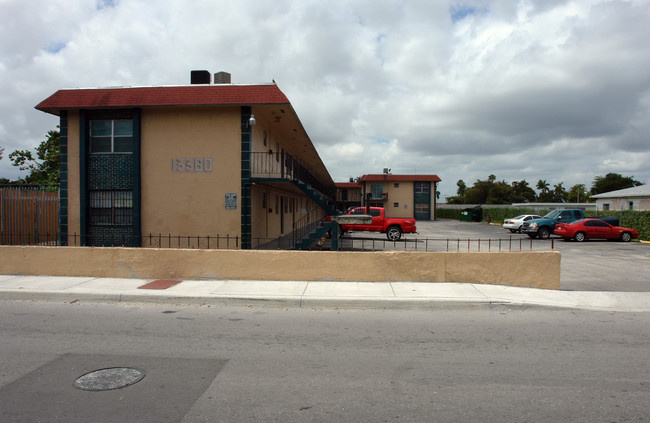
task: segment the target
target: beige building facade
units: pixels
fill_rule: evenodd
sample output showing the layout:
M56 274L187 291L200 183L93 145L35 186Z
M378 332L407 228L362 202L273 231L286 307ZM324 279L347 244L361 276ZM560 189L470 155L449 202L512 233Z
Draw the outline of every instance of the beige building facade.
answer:
M228 242L228 248L260 248L274 239L313 224L332 211L325 199L335 197L334 184L289 101L275 84L241 85L226 83L213 84L203 70L198 81L188 86L60 90L38 105L37 109L60 116L61 146L61 242L70 245L101 245L206 247L205 242Z
M345 209L351 207L364 206L383 207L387 217L404 218L414 218L418 220L435 220L435 214L437 207L437 184L441 179L436 175L394 175L387 172L380 174L373 174L363 175L357 182L337 183L337 201L340 209Z

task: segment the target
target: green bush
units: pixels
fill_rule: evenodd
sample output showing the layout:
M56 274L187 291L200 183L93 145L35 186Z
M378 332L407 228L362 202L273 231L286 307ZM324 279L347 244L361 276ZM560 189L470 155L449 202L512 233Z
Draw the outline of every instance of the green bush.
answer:
M585 212L586 217L615 217L619 218L619 226L635 229L639 234L639 239L644 240L650 240L650 211L592 211L590 210Z
M486 221L488 216L490 217L490 222L496 224L502 224L506 219L526 214L534 214L538 215L543 216L551 210L535 210L527 208L516 208L512 207L504 208L495 208L483 207L483 220Z
M644 240L650 240L650 211L599 211L587 210L584 217L615 217L619 218L620 226L635 229L639 234L639 239ZM483 221L486 222L488 215L492 224L503 224L505 219L524 214L535 214L543 216L552 210L535 210L527 208L520 208L508 207L504 208L482 207L482 211ZM437 218L460 220L460 214L462 209L439 208L437 211Z
M436 218L443 219L449 219L460 220L460 217L461 209L442 208L438 208L437 210L436 208Z

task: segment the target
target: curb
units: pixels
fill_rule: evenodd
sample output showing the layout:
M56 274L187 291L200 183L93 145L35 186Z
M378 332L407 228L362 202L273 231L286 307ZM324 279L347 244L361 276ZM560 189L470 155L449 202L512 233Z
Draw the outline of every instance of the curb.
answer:
M48 291L0 290L0 300L19 301L35 301L71 303L85 302L92 303L127 303L208 306L228 306L292 308L371 309L430 309L489 308L530 309L534 308L555 309L577 309L597 311L638 312L650 312L650 307L623 307L619 305L605 306L596 306L578 302L570 304L555 304L548 302L537 302L529 300L477 298L404 298L358 297L264 296L194 296L147 294L95 293Z

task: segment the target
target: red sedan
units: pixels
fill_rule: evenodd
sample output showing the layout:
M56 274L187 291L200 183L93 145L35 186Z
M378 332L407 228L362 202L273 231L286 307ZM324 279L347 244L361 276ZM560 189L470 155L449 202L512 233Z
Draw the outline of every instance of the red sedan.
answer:
M579 242L585 241L587 239L617 239L626 242L638 237L638 232L633 229L615 226L613 226L599 219L582 219L571 223L563 223L557 224L554 230L554 234L558 235L566 240L573 239Z

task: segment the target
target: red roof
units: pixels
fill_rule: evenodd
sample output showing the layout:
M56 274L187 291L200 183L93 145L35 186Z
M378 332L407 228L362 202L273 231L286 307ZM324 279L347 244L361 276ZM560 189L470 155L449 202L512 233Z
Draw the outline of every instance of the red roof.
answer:
M289 104L288 99L274 83L266 85L201 85L119 88L66 89L58 91L37 105L36 109L52 113L62 109L101 108L125 107L166 106L188 106Z
M345 182L341 183L335 183L335 186L338 188L361 188L361 185L357 183L353 182Z
M372 174L370 175L363 175L359 180L360 182L389 181L424 181L439 182L442 180L436 175L404 175L382 174Z

